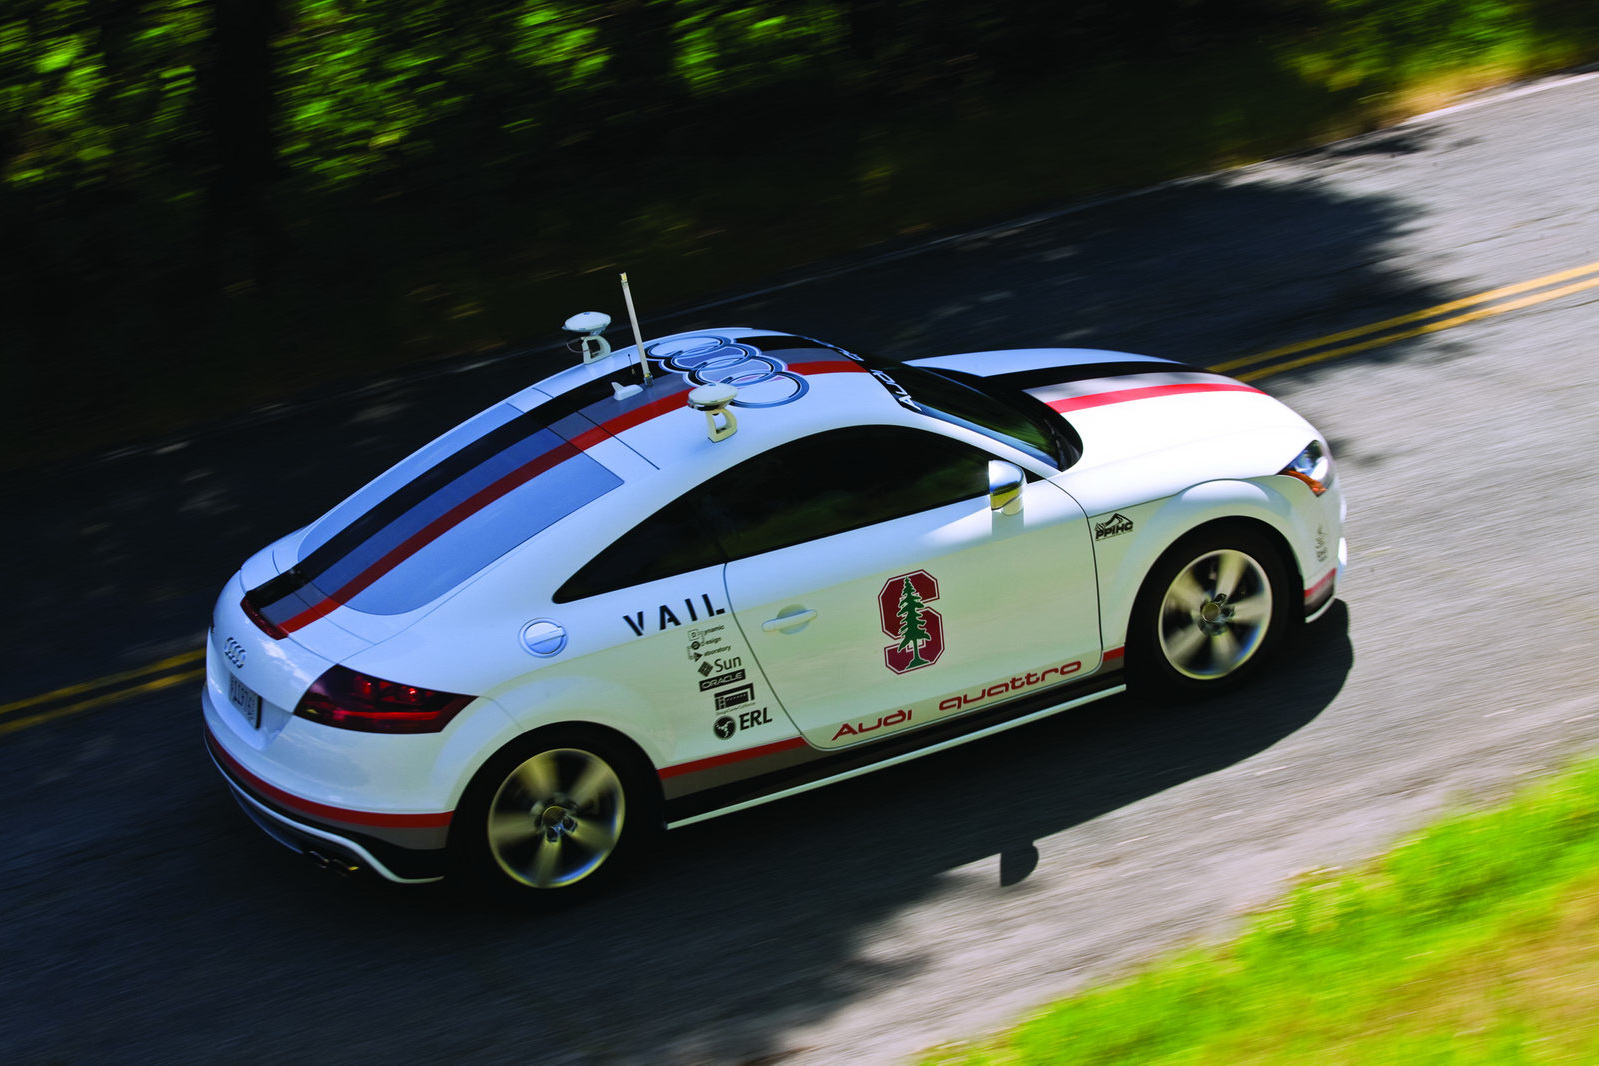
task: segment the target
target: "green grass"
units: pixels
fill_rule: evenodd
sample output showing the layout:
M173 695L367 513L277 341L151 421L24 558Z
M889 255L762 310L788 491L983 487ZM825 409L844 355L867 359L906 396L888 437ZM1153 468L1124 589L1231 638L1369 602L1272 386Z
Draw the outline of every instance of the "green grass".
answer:
M1187 949L1126 978L1052 1005L993 1041L942 1049L927 1061L942 1063L1537 1063L1599 1061L1599 759L1539 782L1497 809L1449 816L1361 871L1311 875L1225 946Z

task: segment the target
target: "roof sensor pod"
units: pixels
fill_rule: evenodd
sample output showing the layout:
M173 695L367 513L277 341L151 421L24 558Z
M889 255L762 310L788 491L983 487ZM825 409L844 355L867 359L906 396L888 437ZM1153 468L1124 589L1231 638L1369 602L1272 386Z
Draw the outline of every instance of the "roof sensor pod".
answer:
M737 387L727 384L708 384L692 389L687 398L689 406L705 414L708 425L708 438L715 443L733 435L737 430L737 419L728 408L738 395Z
M586 311L574 315L567 319L563 326L566 331L582 334L578 339L585 364L600 360L611 354L611 346L601 334L611 323L610 317L602 312Z

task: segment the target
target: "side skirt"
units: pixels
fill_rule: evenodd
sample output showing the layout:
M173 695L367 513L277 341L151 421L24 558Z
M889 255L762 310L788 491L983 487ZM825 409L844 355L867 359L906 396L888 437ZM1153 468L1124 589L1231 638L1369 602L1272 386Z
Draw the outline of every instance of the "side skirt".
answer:
M898 737L859 748L824 754L797 766L675 798L667 801L667 829L678 828L781 799L1003 732L1125 691L1126 686L1119 669L1084 686L1072 686L1071 691L1046 692L968 717L964 716Z

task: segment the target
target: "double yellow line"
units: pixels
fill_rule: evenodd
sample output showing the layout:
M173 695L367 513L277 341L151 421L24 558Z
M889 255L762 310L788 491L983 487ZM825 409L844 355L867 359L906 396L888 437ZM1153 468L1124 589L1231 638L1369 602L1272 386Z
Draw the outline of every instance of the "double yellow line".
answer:
M1209 369L1252 381L1533 306L1599 287L1598 261L1459 299L1389 319L1216 364ZM69 686L0 706L0 736L130 699L197 681L204 676L202 649L192 650L134 669Z
M1599 287L1599 261L1484 292L1367 325L1216 364L1208 369L1231 374L1243 381L1251 381L1496 316Z
M50 692L0 705L0 737L48 721L56 720L123 701L136 696L160 691L196 681L204 676L204 668L194 666L205 656L202 648L173 655L141 667L62 687Z

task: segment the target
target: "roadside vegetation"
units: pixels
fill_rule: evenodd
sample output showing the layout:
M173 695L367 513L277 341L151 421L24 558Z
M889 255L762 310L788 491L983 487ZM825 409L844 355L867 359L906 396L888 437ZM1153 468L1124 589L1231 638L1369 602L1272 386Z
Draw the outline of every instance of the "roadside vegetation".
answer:
M1599 57L1599 7L1585 0L1131 0L1106 5L1002 0L975 8L930 0L272 0L237 4L200 0L9 0L0 13L0 328L7 392L22 419L0 463L15 467L211 419L333 382L545 336L573 309L615 305L615 270L628 269L647 307L659 309L855 249L1287 151L1377 126L1470 89Z
M1498 808L1446 818L1362 870L1311 875L1228 945L1186 950L1129 976L1050 1006L988 1044L943 1049L927 1061L943 1064L1118 1063L1519 1064L1599 1061L1599 761L1591 761L1532 786Z

